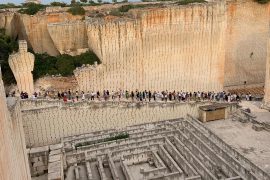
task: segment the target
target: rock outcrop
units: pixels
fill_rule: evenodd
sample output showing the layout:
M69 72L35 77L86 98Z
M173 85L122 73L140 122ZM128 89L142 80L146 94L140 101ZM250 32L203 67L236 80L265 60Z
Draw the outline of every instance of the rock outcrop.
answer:
M19 91L20 92L26 92L30 95L34 93L34 85L32 72L34 67L34 60L35 58L33 54L29 52L27 52L27 43L25 40L21 40L20 42L19 40L19 52L11 55L9 57L9 64L12 71L15 77Z

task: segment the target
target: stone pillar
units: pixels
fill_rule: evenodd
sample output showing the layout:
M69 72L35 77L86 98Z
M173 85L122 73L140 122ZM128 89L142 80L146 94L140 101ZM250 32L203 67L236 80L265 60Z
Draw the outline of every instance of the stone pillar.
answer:
M27 92L29 95L33 94L34 90L33 76L32 73L34 66L34 56L32 53L28 52L27 51L27 42L24 40L20 40L19 43L19 51L9 56L9 64L17 82L17 85L20 92Z
M266 66L265 83L265 88L264 103L266 107L270 108L270 37L268 40L268 49L267 53Z

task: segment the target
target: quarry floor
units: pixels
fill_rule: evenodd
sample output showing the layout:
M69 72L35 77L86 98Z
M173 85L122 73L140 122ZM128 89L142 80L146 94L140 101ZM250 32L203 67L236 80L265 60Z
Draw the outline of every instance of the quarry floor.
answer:
M260 131L255 131L252 127L252 123L242 123L238 121L233 121L230 119L225 119L227 120L222 120L207 122L205 125L222 139L236 150L242 154L247 158L266 172L270 175L270 132L264 130ZM255 114L258 118L256 120L270 123L270 112L259 108L260 104L259 102L253 102L243 101L240 105L251 109L251 113Z

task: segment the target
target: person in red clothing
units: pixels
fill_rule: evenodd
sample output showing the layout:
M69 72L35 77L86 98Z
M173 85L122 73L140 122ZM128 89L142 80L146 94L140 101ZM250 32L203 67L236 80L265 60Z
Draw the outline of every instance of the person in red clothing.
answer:
M67 101L67 97L65 96L64 95L63 99L66 104Z

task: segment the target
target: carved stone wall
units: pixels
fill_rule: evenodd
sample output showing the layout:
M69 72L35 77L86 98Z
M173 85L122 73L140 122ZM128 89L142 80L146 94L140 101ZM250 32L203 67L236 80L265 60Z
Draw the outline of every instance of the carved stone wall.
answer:
M0 153L0 180L31 180L29 166L26 151L25 138L23 130L21 115L20 107L20 103L18 103L16 99L12 99L6 100L5 95L1 72L0 73L0 148L1 146ZM8 107L6 106L8 101Z
M137 89L164 90L181 90L196 91L200 90L209 91L219 91L223 89L224 80L225 44L225 27L226 23L225 8L225 3L218 3L193 5L144 10L136 10L137 16L134 20L126 19L109 20L94 18L86 21L88 40L88 45L97 55L102 61L102 67L85 67L74 72L81 90L101 90L105 89L114 90L122 89L133 90Z
M34 66L34 55L31 53L27 52L27 42L23 40L22 40L20 41L19 42L19 52L14 54L10 55L9 60L9 64L14 75L17 83L18 88L20 92L26 92L30 95L33 94L34 90L33 77L32 73Z

